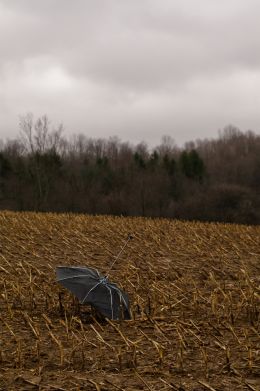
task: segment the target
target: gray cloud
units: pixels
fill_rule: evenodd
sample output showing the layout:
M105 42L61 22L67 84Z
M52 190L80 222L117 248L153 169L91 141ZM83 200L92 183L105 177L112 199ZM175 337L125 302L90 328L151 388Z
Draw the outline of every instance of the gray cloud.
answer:
M0 0L0 119L0 137L16 136L18 129L18 116L29 111L39 115L46 113L55 122L63 121L67 133L84 133L90 136L105 137L116 134L122 139L137 142L143 139L152 144L158 143L163 134L169 134L179 142L200 137L211 137L217 134L218 129L229 123L234 123L242 129L251 128L259 133L260 78L259 23L260 4L258 0L181 0L177 1L167 0L121 0L78 0L74 2L67 0L47 0L43 2L32 0Z

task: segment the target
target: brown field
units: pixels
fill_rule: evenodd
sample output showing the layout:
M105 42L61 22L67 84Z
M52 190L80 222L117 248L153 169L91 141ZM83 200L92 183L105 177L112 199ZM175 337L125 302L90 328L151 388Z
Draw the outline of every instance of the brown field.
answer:
M182 222L163 219L126 218L99 216L41 214L2 212L0 216L0 390L162 390L197 391L260 390L260 330L259 326L260 268L260 227ZM59 265L78 265L93 266L104 273L120 249L128 233L133 233L134 237L111 273L111 280L117 283L129 293L133 317L132 321L105 322L99 323L91 314L91 310L86 306L79 307L72 296L55 283L55 267Z

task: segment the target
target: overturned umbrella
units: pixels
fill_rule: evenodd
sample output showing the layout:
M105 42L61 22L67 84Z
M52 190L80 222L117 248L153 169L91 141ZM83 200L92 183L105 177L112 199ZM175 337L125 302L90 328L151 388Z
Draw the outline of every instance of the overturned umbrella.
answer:
M104 276L97 271L96 269L84 267L66 266L59 266L56 270L57 280L58 282L73 293L79 300L83 304L90 304L102 314L103 316L113 320L124 319L131 319L130 310L130 305L128 295L115 284L108 281L108 274ZM110 271L129 241L133 237L129 235L125 244L113 262L109 270Z
M58 282L73 293L79 300L83 304L90 304L100 312L104 316L112 320L123 319L130 319L129 302L127 294L117 287L117 285L109 282L107 276L103 276L95 269L84 267L71 267L59 266L56 271Z

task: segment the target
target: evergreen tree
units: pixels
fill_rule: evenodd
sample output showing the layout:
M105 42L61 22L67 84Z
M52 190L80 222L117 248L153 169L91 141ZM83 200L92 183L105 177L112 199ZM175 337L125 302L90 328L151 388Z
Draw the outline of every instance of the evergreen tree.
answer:
M205 172L205 166L203 161L200 157L196 150L195 151L194 149L189 152L185 151L182 152L180 156L179 162L181 170L186 177L192 179L201 181L203 179Z

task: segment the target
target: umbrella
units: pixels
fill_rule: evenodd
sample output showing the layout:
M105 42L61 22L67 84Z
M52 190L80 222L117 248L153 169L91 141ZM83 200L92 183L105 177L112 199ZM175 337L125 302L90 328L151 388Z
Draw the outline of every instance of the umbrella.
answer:
M124 319L131 319L130 312L130 306L128 296L125 292L120 289L116 284L109 282L108 277L100 274L96 269L85 267L75 267L60 266L56 268L57 281L62 285L73 293L79 300L83 304L90 304L100 312L103 316L113 320Z
M60 266L56 269L57 279L58 282L73 293L79 300L83 304L90 304L100 312L104 316L112 320L123 319L131 319L130 310L130 305L128 295L115 284L108 280L108 275L129 241L134 238L129 234L127 240L119 253L115 258L107 274L105 275L100 274L96 269L88 267L64 266Z

